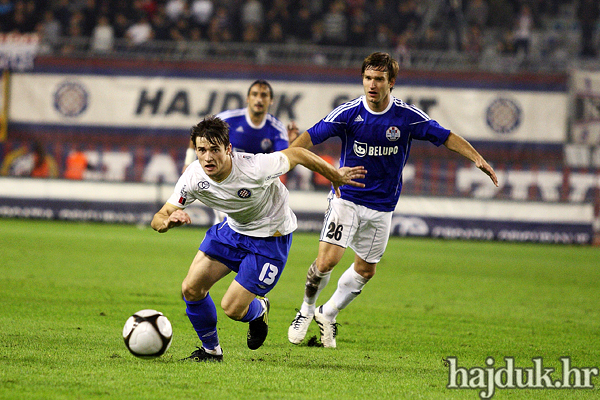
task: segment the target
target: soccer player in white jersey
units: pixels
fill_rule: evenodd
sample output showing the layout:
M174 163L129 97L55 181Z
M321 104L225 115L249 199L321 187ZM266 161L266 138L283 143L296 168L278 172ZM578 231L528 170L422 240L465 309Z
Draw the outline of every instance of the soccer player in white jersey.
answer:
M369 172L364 180L365 187L341 187L341 198L329 196L329 204L321 234L317 257L308 270L302 304L288 330L288 338L291 343L299 345L305 337L310 324L313 318L320 328L321 340L324 347L336 348L337 314L360 294L364 286L373 276L386 247L390 231L392 214L397 204L402 186L402 172L407 160L412 140L426 140L437 146L443 145L474 162L476 166L489 176L494 184L498 186L497 178L493 169L477 151L462 137L442 127L422 111L391 95L399 68L398 63L387 54L378 52L370 55L364 60L361 73L365 95L339 106L323 119L298 137L291 147L298 146L306 149L336 135L342 140L340 166L363 165ZM321 291L328 283L332 269L339 263L348 245L355 251L354 262L340 277L336 291L326 303L317 308L316 301Z
M222 361L223 357L216 328L217 320L216 307L208 292L214 284L233 270L238 274L221 300L221 307L229 318L249 323L247 344L250 349L258 349L267 337L270 302L264 296L275 286L284 268L290 248L293 231L297 228L296 218L288 204L288 191L278 178L299 164L319 173L331 181L336 190L343 185L364 185L353 180L363 178L366 172L363 167L337 169L310 151L300 148L288 149L278 152L257 155L233 152L228 135L228 125L218 117L209 116L192 128L191 137L198 159L186 169L176 184L174 192L160 210L155 214L151 223L152 228L161 233L190 222L190 216L183 210L196 199L210 207L228 214L226 219L208 230L182 284L182 292L186 305L187 314L203 345L185 360L200 361Z
M246 101L248 106L244 108L223 111L216 116L228 123L230 130L230 141L234 151L257 154L262 153L269 153L286 149L289 145L298 135L298 128L293 120L286 126L268 111L273 103L273 90L269 82L260 78L253 82L248 89ZM191 143L186 153L183 170L196 159L193 143Z

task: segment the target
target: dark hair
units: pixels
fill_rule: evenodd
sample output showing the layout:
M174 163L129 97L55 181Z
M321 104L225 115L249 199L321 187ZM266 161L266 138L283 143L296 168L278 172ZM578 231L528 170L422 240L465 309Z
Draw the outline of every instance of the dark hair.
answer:
M262 79L257 79L249 86L248 90L247 95L250 95L250 92L253 86L258 85L256 84L263 86L261 85L267 86L267 87L269 90L271 99L273 99L273 90L271 86L266 80Z
M362 66L361 72L361 76L365 74L366 69L371 69L388 73L388 81L395 80L398 74L399 70L399 66L398 62L391 57L388 53L379 52L375 52L370 55L364 59Z
M230 144L229 135L229 125L221 119L213 115L208 115L196 125L191 128L190 137L195 148L196 146L196 139L199 137L204 138L212 145L223 145L227 148Z

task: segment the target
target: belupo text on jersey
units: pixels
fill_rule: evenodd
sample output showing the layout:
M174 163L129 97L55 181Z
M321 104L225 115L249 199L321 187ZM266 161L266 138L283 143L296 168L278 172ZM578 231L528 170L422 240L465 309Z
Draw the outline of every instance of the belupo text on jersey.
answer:
M366 155L371 156L384 156L397 154L399 150L399 146L370 146L366 143L355 141L353 147L354 152L357 156L362 157Z

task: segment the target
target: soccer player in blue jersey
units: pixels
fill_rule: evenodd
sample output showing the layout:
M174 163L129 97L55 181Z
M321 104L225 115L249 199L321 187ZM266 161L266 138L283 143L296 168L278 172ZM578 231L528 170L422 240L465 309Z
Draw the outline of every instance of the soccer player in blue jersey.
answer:
M341 198L329 196L329 206L321 233L317 258L308 269L303 302L288 330L288 338L291 343L300 344L304 338L313 318L320 328L321 340L324 347L335 348L337 329L336 319L339 312L350 304L361 292L366 283L373 277L387 244L391 225L392 214L397 204L402 186L402 172L408 157L412 140L426 140L437 146L443 145L474 162L476 166L489 176L494 184L499 186L495 172L485 160L464 138L442 127L421 110L391 95L399 69L398 63L386 53L376 52L364 59L361 71L365 95L339 106L323 119L298 137L291 147L309 148L337 135L342 141L340 166L363 165L368 170L363 187L341 187ZM332 269L339 263L348 245L355 251L354 262L340 277L336 291L326 303L317 308L316 301L321 291L328 283Z
M233 110L227 110L216 115L230 126L230 141L234 151L256 154L261 153L270 153L288 148L289 143L295 139L299 132L295 122L291 121L287 127L273 115L269 113L269 109L273 102L273 89L267 80L259 79L251 84L246 95L247 107ZM194 147L190 141L190 146L187 151L183 170L196 158Z
M228 136L228 125L218 117L209 116L191 129L191 137L198 160L193 162L183 173L175 186L174 191L162 208L155 214L151 223L152 228L162 233L192 221L184 209L196 199L210 207L228 214L226 219L208 230L182 284L182 293L187 306L186 312L203 345L185 360L198 361L222 361L223 355L218 336L216 307L208 292L215 283L233 271L238 273L220 302L224 312L231 319L248 323L247 346L253 350L258 349L267 337L270 302L264 297L277 283L286 264L293 233L297 226L296 217L289 206L289 192L278 178L299 164L319 173L331 181L336 191L343 185L364 185L353 181L364 177L366 172L363 167L337 169L310 151L302 148L287 149L269 154L251 154L234 152Z

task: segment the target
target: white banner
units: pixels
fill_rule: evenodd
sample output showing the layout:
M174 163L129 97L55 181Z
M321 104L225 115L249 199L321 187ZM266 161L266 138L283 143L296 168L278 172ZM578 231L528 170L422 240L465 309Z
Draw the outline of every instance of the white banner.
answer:
M17 73L13 75L10 118L12 122L45 125L63 125L137 128L188 129L206 114L215 114L223 110L245 106L246 93L251 80L193 79L158 77L137 77ZM502 91L452 88L396 87L392 93L409 103L415 104L443 126L472 140L560 143L566 140L567 112L567 93L557 92ZM356 84L307 83L280 81L271 81L276 96L270 111L284 122L294 119L302 130L309 128L339 104L363 94L361 81L358 77Z

